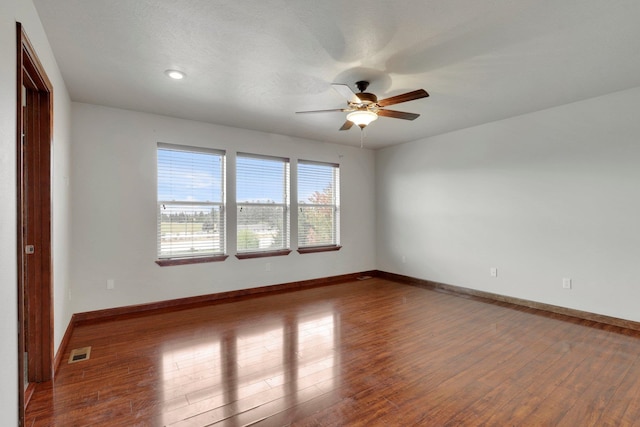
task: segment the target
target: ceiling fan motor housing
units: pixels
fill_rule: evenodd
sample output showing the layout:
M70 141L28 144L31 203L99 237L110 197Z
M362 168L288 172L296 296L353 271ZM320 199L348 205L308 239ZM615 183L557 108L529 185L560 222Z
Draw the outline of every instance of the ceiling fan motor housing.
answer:
M369 86L369 81L359 81L355 83L360 92L356 96L361 100L361 104L369 106L368 105L377 103L377 96L371 93L364 92Z
M378 100L376 95L369 93L362 92L357 94L358 97L361 101L361 103L367 105L372 104L376 104Z

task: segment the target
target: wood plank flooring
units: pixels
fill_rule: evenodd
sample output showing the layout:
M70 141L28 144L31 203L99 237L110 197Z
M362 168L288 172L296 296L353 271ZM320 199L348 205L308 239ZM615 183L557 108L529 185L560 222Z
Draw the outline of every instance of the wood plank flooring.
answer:
M291 292L255 297L183 310L79 326L75 329L55 383L39 386L27 410L26 426L298 426L640 426L640 333L501 303L493 303L376 279L372 279ZM92 345L90 360L66 364L71 349Z

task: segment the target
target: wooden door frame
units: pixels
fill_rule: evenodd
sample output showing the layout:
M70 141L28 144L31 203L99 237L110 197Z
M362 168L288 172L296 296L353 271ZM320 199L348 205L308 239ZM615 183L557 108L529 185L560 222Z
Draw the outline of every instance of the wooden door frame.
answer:
M51 229L52 198L51 193L53 118L53 88L21 23L16 22L17 54L17 104L17 245L18 279L18 318L19 326L18 347L19 409L21 424L24 419L25 407L33 390L31 384L51 380L53 375L53 279ZM29 348L29 387L24 388L24 348ZM25 245L35 245L35 254L25 255ZM27 128L26 139L28 150L23 147L22 127ZM23 86L26 87L27 111L23 110ZM25 333L25 317L29 322L29 332ZM25 281L27 273L33 280ZM25 311L25 302L29 309ZM26 264L26 256L30 262Z

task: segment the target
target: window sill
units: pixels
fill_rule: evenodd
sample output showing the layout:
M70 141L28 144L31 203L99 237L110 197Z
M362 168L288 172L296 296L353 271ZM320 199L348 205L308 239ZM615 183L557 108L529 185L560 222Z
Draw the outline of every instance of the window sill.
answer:
M227 259L229 255L219 255L217 256L203 257L185 258L159 259L155 261L160 267L169 266L184 265L193 264L215 262L223 261Z
M253 252L239 253L234 256L239 259L244 259L259 258L266 257L281 256L285 256L292 252L288 249L287 249L285 250L269 251Z
M299 248L297 251L298 253L303 254L315 253L332 251L336 251L340 250L343 246L336 245L332 245L330 246L325 246L309 247Z

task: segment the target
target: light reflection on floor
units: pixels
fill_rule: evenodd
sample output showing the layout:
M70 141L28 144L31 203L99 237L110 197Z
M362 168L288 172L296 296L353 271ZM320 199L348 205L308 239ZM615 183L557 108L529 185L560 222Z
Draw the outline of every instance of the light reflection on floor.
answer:
M196 335L186 346L184 338L165 344L162 350L162 400L186 399L189 413L185 415L185 406L177 403L176 410L163 413L162 425L190 425L189 417L194 424L212 422L234 414L267 404L277 405L280 400L283 408L314 398L332 389L339 378L339 353L340 329L339 318L330 303L319 306L315 305L307 312L283 315L261 325L256 325L249 322L234 329L222 328L218 331L209 331L199 339Z

